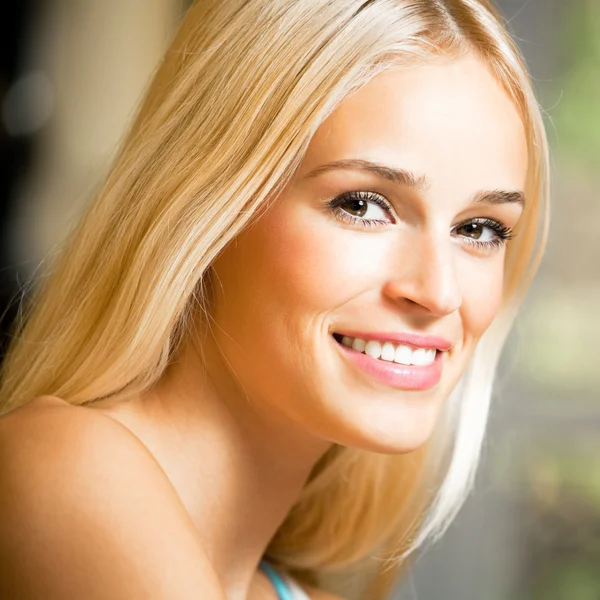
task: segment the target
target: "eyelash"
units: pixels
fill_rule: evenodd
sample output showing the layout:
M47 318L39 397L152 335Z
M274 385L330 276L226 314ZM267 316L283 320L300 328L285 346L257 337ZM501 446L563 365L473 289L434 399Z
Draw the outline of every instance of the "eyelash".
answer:
M328 206L335 215L345 221L355 224L360 224L361 226L370 227L388 223L389 222L377 219L364 219L351 215L340 209L341 205L351 201L362 201L373 202L391 214L392 209L388 202L379 195L369 191L351 191L343 194L329 201Z
M361 201L372 202L378 205L391 215L393 207L381 196L369 191L352 191L343 194L327 202L328 209L338 218L343 221L353 224L357 224L364 227L371 227L388 224L388 221L376 219L365 219L351 215L340 207L347 202L352 201ZM490 249L494 249L499 248L514 237L512 229L495 220L487 218L472 218L458 224L452 230L458 230L466 225L475 224L490 228L498 237L490 241L486 241L482 242L469 237L465 237L468 243L479 248Z

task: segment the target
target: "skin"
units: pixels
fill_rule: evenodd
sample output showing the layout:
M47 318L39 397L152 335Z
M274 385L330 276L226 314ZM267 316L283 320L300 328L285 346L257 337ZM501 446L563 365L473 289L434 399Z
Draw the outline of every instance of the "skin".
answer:
M221 254L213 266L210 330L198 314L195 332L157 386L140 397L116 404L104 400L89 406L119 420L147 446L168 476L186 508L229 600L276 598L256 566L269 541L295 501L313 465L333 443L387 453L407 453L419 447L430 437L441 409L465 368L480 338L498 311L502 292L505 245L493 249L477 247L458 223L483 216L514 228L523 210L518 202L495 204L471 201L482 190L518 191L524 188L527 163L526 141L522 123L512 101L484 64L472 55L408 69L387 71L349 98L320 126L295 177L267 211ZM423 333L444 336L454 344L444 356L442 379L432 389L412 391L389 387L358 370L341 354L331 334L347 329ZM370 228L344 221L326 208L327 201L351 190L372 191L393 204L392 214L370 202L364 217L383 221ZM362 171L345 169L308 176L315 168L341 159L364 159L411 171L429 181L420 191ZM485 228L483 239L495 236Z

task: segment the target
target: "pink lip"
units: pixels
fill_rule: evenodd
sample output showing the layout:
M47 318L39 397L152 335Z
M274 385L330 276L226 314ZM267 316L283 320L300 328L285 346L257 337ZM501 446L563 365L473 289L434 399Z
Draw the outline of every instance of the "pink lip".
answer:
M334 332L340 335L355 338L360 338L366 341L373 340L382 342L389 341L398 344L404 344L418 348L435 348L441 351L448 351L452 346L452 342L442 337L408 333L364 332L353 331L349 332Z
M343 345L334 338L334 342L341 352L359 368L385 384L398 389L407 390L423 390L431 388L438 383L441 378L444 354L438 351L433 363L427 366L405 365L376 359L361 352L356 351Z

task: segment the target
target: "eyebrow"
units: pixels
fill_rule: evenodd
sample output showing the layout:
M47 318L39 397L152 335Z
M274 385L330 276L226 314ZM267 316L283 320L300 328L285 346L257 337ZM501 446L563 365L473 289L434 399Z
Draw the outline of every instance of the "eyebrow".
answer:
M406 186L421 192L425 191L430 185L425 175L417 175L407 170L363 159L343 159L319 166L308 173L304 178L313 178L329 171L342 169L364 171L380 177L399 185ZM474 195L472 202L479 203L499 204L512 203L525 204L525 197L523 192L516 190L512 191L500 190L481 190Z

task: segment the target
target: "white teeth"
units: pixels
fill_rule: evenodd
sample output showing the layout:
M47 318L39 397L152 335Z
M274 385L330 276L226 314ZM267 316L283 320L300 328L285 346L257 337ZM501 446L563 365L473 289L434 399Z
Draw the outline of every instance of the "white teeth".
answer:
M352 345L353 341L351 337L345 336L343 336L342 340L342 344L347 347L352 347Z
M352 343L352 349L357 351L360 352L364 352L366 344L367 343L363 340L359 338L355 338Z
M424 348L419 348L412 351L412 363L416 365L424 365L428 364L428 350Z
M369 340L366 344L364 352L368 355L376 359L380 358L381 354L381 350L382 348L380 342L373 340Z
M341 342L345 346L359 352L365 353L373 358L405 365L426 366L434 362L436 355L436 348L413 348L404 344L395 344L389 341L382 344L375 340L366 341L360 338L353 338L349 336L343 336Z
M394 345L390 342L385 342L382 348L381 355L381 359L391 362L394 360L395 354L395 349Z
M412 351L410 347L405 345L399 345L396 350L395 355L394 362L401 364L407 365L411 365L412 355Z

